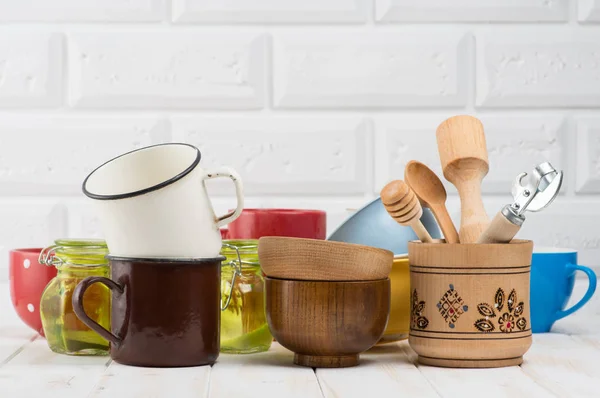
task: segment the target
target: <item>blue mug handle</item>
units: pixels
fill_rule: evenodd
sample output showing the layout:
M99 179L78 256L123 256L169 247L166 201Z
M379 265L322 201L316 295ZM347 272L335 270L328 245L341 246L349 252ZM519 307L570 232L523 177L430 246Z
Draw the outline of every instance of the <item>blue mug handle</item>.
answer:
M597 278L595 272L591 269L587 267L579 265L573 264L567 264L567 268L577 271L581 271L585 273L588 277L589 283L587 291L582 299L578 303L574 305L570 308L562 311L558 311L555 316L555 321L563 318L570 315L578 310L589 301L595 292L597 285Z

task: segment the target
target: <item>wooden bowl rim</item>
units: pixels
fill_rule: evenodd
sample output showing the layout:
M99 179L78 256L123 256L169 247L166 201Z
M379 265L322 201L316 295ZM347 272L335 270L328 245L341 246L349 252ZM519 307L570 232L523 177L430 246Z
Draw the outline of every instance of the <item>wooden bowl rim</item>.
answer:
M287 237L279 236L262 236L259 240L259 247L262 240L271 241L288 241L286 242L294 241L303 244L314 244L324 246L331 246L344 247L359 250L366 250L383 255L389 256L390 254L394 256L393 252L389 250L365 245L352 243L308 238Z
M310 280L303 280L287 279L264 276L265 280L269 280L277 282L289 282L301 284L305 283L328 284L352 284L356 285L361 284L380 284L390 280L390 278L388 277L384 279L366 280L359 280L337 281Z

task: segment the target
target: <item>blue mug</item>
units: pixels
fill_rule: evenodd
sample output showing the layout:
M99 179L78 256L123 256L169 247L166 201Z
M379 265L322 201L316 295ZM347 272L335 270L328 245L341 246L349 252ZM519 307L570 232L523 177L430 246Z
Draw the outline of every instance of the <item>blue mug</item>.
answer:
M532 259L530 288L531 322L533 333L548 333L556 321L574 313L589 301L596 289L597 281L596 275L592 269L577 264L577 251L569 249L547 248L535 248ZM569 309L565 309L573 291L575 280L576 271L583 271L589 279L589 286L583 298Z

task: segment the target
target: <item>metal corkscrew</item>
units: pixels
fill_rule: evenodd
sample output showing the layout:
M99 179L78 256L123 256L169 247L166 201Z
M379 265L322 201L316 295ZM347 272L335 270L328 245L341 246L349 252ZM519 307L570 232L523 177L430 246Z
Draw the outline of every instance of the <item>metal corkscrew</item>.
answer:
M511 191L514 200L512 204L506 205L496 216L485 231L481 235L476 243L507 243L511 241L523 224L525 220L524 214L526 211L533 212L537 212L545 208L551 204L558 195L562 185L563 175L563 171L558 171L547 161L536 166L526 184L523 184L523 180L527 175L527 173L522 173L518 175L514 183Z

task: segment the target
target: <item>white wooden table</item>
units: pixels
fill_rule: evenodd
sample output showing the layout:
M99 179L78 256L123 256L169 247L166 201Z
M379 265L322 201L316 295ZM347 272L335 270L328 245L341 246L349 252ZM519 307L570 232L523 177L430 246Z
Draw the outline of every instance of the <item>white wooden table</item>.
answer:
M293 354L275 343L267 353L248 355L221 355L214 366L166 369L129 367L112 362L109 357L73 357L56 354L49 350L46 341L21 323L10 304L8 284L0 284L0 398L81 397L166 397L173 398L196 397L307 397L354 397L373 398L396 397L600 397L600 293L578 313L556 324L551 334L534 334L534 343L521 366L495 369L447 369L415 365L415 354L405 342L375 348L361 355L361 366L342 369L312 369L292 365ZM583 286L577 286L573 299L580 297Z

